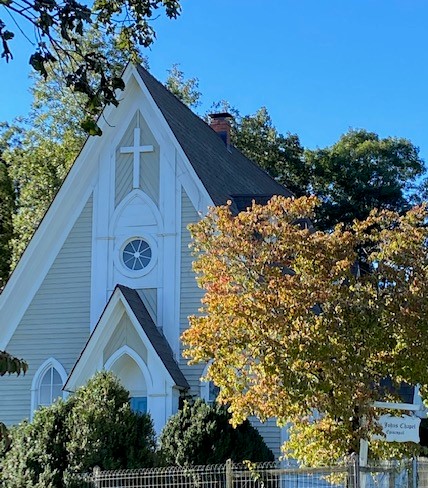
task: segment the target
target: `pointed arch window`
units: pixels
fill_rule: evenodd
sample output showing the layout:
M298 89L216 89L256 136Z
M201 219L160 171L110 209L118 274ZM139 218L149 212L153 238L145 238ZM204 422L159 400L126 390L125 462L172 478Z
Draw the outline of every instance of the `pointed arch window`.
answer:
M35 374L32 383L32 401L31 418L34 411L40 407L48 406L55 402L59 398L63 398L66 396L64 391L62 389L67 377L65 370L61 364L55 358L50 358L41 365Z
M62 389L63 383L60 375L58 371L52 366L50 366L43 375L41 379L39 388L38 393L38 407L43 406L48 406L55 402L58 398L62 397Z

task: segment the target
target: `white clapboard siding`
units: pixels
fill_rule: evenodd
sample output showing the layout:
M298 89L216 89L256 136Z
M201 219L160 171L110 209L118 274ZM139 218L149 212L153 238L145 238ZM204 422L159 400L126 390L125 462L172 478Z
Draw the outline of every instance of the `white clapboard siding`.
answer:
M181 228L181 261L180 294L180 334L189 327L188 317L197 313L201 305L201 299L203 295L203 291L197 286L195 275L192 269L192 260L193 260L189 246L191 239L187 226L199 220L198 214L184 190L182 190L182 205ZM180 366L191 388L190 394L200 396L200 378L204 369L204 364L189 366L180 353Z
M34 374L42 363L51 357L59 361L68 373L77 359L89 335L91 259L92 207L92 198L91 196L75 224L18 326L7 347L8 352L26 360L29 365L29 370L25 376L5 376L0 379L0 419L7 424L14 424L30 416L31 384Z

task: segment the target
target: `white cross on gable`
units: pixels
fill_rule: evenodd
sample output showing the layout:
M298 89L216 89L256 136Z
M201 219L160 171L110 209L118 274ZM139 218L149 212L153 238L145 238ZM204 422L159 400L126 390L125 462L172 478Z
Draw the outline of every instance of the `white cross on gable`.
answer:
M140 145L140 129L135 127L134 132L134 145L129 147L120 147L120 153L123 154L129 153L133 154L133 188L139 188L140 174L140 153L146 153L155 151L153 145Z

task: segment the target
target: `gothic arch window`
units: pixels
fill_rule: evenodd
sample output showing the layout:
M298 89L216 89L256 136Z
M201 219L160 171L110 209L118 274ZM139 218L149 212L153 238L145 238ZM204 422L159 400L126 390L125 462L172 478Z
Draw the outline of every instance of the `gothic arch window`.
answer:
M212 405L215 403L220 390L212 381L201 381L201 398L210 405ZM204 370L202 377L203 378L206 374L208 368L211 363L208 363Z
M38 369L33 379L32 388L31 417L33 416L33 412L39 408L44 406L48 406L55 402L59 398L65 398L65 393L62 389L67 377L65 370L61 364L55 358L49 358Z

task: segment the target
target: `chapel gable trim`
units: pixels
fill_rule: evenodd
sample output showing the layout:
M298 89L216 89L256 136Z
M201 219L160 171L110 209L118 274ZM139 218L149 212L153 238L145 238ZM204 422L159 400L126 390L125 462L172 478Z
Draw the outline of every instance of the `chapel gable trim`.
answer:
M177 387L188 389L189 385L173 356L172 350L164 335L158 329L152 319L147 309L143 303L137 291L122 285L117 285L117 287L122 293L148 338L166 368L174 381Z
M78 359L73 367L63 388L66 391L75 391L76 385L80 386L81 378L87 376L85 370L94 358L98 358L90 368L91 372L89 376L105 367L102 358L102 349L105 344L101 338L107 328L119 320L124 308L133 323L137 322L141 327L140 331L144 342L160 360L176 388L181 389L188 389L189 385L173 356L173 352L166 339L156 326L140 297L137 291L122 285L117 285ZM116 307L120 301L122 307Z

